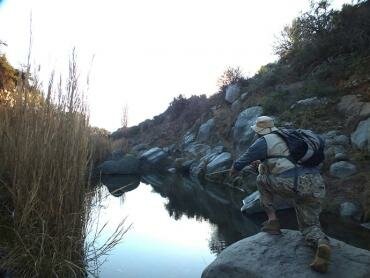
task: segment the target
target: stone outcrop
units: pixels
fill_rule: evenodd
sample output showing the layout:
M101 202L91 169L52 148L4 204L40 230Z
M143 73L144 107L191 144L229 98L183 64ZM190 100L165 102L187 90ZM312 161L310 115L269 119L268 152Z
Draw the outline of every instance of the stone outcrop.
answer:
M358 96L354 95L345 95L347 96L343 96L337 106L338 111L342 113L346 116L350 118L357 117L365 118L370 116L370 103L368 102L363 102L359 100Z
M230 103L232 103L238 99L240 95L240 89L238 85L234 84L230 85L226 88L225 96L225 100Z
M262 106L255 106L248 108L243 111L239 114L232 131L233 133L233 140L236 146L236 152L239 154L247 148L252 141L254 136L254 132L250 126L254 125L257 118L262 115L263 111Z
M168 157L168 153L166 152L162 149L158 147L155 147L150 149L145 152L140 156L140 160L142 160L150 164L155 164Z
M197 141L201 142L205 142L210 138L213 127L214 129L215 124L215 120L213 118L211 119L210 119L199 127L199 129L197 137Z
M266 233L261 233L244 239L233 244L220 253L216 259L203 271L201 278L251 278L255 277L264 278L276 277L315 278L315 277L356 278L370 277L370 251L360 249L331 238L330 241L333 249L331 263L328 271L325 275L317 273L310 269L309 265L314 255L313 250L305 245L301 234L297 231L287 230L283 230L282 236L273 236Z
M139 172L140 161L135 156L129 155L127 155L122 158L117 160L108 160L104 162L97 167L98 172L102 174L110 175L117 174L121 174L125 175L132 174L138 174Z
M220 171L222 170L229 169L230 168L233 161L232 158L231 154L227 152L224 152L216 156L206 165L207 173L212 173L216 171Z
M322 107L328 104L328 99L326 98L310 97L312 98L303 99L298 101L289 108L292 109L304 109L317 108Z

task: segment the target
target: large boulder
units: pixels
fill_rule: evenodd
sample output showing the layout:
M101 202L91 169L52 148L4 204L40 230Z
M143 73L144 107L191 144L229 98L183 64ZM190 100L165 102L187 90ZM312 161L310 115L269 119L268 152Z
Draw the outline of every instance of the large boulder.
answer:
M227 102L232 103L239 98L240 94L240 89L238 85L234 84L233 84L231 85L230 85L226 88L225 99Z
M312 98L303 99L298 101L289 108L292 109L296 109L300 108L307 109L316 108L324 106L328 104L328 99L326 98L310 97Z
M184 136L182 140L182 144L184 148L190 144L195 141L195 135L193 133L189 132L187 132Z
M359 100L358 96L354 95L345 95L347 96L343 96L337 106L338 111L344 114L348 117L366 117L370 116L370 102L363 102Z
M102 184L104 184L112 195L116 197L119 197L125 193L131 191L135 189L139 186L140 182L140 178L138 176L128 175L113 175L115 176L107 175L102 175L101 180Z
M121 174L125 175L132 174L138 174L139 172L139 167L140 163L138 159L134 156L130 155L127 155L122 158L118 160L109 160L104 162L97 167L97 170L102 174L110 175L117 174Z
M350 162L344 161L334 162L330 167L330 174L334 177L340 178L344 178L348 177L357 173L357 169L355 165L351 164Z
M211 152L211 148L209 145L200 143L190 143L184 150L187 155L191 158L199 158L204 156L210 153Z
M233 138L236 149L237 154L239 154L247 148L252 141L254 136L254 131L250 127L255 124L257 118L262 115L263 111L262 106L255 106L246 109L239 114L237 119L233 128Z
M261 205L260 200L260 195L259 191L254 192L243 199L243 205L241 208L241 212L246 214L248 215L252 215L252 214L264 212L264 210ZM274 199L274 206L277 210L281 210L288 209L293 207L293 205L289 200L283 199L277 195Z
M370 118L366 119L368 120L361 121L358 125L356 129L351 135L351 141L354 146L359 149L365 151L370 152Z
M148 149L150 147L146 144L143 143L136 145L132 148L132 152L137 153L143 152L144 151Z
M282 236L271 235L264 233L260 233L237 242L228 247L220 253L217 257L202 273L202 278L264 278L277 277L314 278L328 277L343 278L352 277L350 278L370 277L370 251L357 248L340 241L330 238L330 241L333 249L331 263L328 271L325 275L312 271L309 265L314 255L313 250L305 245L301 233L297 231L287 230L283 230Z
M207 165L206 167L207 173L212 173L218 171L229 169L231 166L233 161L232 158L231 154L227 152L222 152L224 153L219 154L212 159Z
M155 164L159 162L168 157L168 153L166 152L162 149L158 147L155 147L150 149L145 152L140 156L140 160L144 161L150 164Z
M197 137L197 141L202 142L203 142L207 141L210 137L212 131L215 125L215 121L212 117L212 119L210 119L206 122L202 124L199 128L198 134Z
M336 130L332 130L322 135L325 140L325 150L324 150L326 161L330 162L343 160L347 160L348 158L346 149L349 147L349 137L343 134L340 134L340 132Z

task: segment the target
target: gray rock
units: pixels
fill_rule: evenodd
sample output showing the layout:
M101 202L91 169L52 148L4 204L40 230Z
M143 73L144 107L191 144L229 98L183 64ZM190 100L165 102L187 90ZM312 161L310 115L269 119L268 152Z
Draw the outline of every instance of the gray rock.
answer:
M358 220L361 218L361 214L362 214L361 208L357 205L351 202L345 202L340 205L340 215L345 218L352 218Z
M227 152L224 152L218 155L208 163L206 169L207 169L207 173L212 173L216 171L220 171L222 170L229 169L231 166L233 161L232 158L231 154Z
M183 140L183 146L185 147L191 143L195 141L195 135L192 133L188 132L184 135Z
M340 131L334 130L330 130L332 131L329 131L322 135L326 138L324 139L331 139L337 136L338 136L339 132Z
M241 212L242 212L249 215L252 214L264 212L264 210L261 206L260 201L260 195L259 191L255 191L255 192L249 195L245 198L243 200L243 205L241 208ZM288 209L293 207L292 203L288 200L280 198L279 196L275 196L274 201L274 206L277 210L281 210Z
M340 178L344 178L348 177L357 173L357 169L356 166L348 162L344 161L334 162L330 167L330 174L334 177Z
M366 229L370 230L370 222L366 222L368 223L363 223L360 225Z
M150 147L146 144L139 144L135 146L132 148L132 150L133 152L138 153L142 151L146 150Z
M186 173L189 172L191 165L196 161L194 160L189 160L185 158L177 158L175 161L175 168L180 172Z
M348 146L350 142L350 140L348 136L341 134L343 135L341 135L334 137L334 139L333 143L336 144L344 146Z
M362 118L370 116L370 103L368 102L364 102L360 101L358 97L355 95L345 95L347 96L343 96L337 106L338 111L344 114L349 117L362 117Z
M303 108L308 108L319 107L324 106L328 104L328 99L326 98L310 97L312 98L309 98L297 101L297 102L290 107L290 109Z
M226 151L226 148L222 145L217 145L219 146L215 146L212 150L212 153L219 154Z
M347 277L356 278L370 277L370 251L357 248L340 241L330 238L331 245L333 250L331 261L328 272L324 275L313 271L309 266L313 258L314 253L311 248L305 246L301 233L297 231L287 230L284 229L281 236L270 235L266 233L262 233L246 238L231 245L221 252L217 257L202 273L202 278L236 278L257 277L261 278L280 277L311 278L320 278L324 277L347 278Z
M249 93L247 92L243 93L240 97L240 100L243 101L247 98Z
M354 146L359 149L365 151L370 152L370 118L367 118L369 119L360 122L357 127L355 131L351 135L351 141Z
M233 139L236 146L237 151L238 155L240 152L245 150L252 141L254 136L254 132L251 128L252 125L254 125L257 118L262 115L263 111L262 107L258 106L254 106L246 109L239 114L237 119L233 128Z
M240 100L237 100L233 102L231 106L231 111L235 113L239 112L239 111L241 108L241 104Z
M335 153L334 161L338 162L339 161L348 161L349 159L347 155L343 153L337 153L336 155Z
M213 119L214 118L210 119L206 122L202 124L199 128L198 135L197 134L197 139L199 142L203 142L207 141L210 137L213 127L214 129L215 124L215 120Z
M98 171L102 173L103 174L109 175L118 174L126 175L131 174L138 174L139 172L139 161L135 156L129 155L125 155L122 159L116 160L109 160L104 162L97 167Z
M334 160L335 156L339 154L346 154L346 149L341 145L329 145L331 144L327 145L326 146L324 150L325 158L330 161Z
M168 153L166 152L162 149L158 147L154 147L145 152L140 156L140 160L142 160L150 164L155 164L168 157Z
M188 145L184 150L191 158L197 158L202 157L210 153L211 152L211 148L210 146L206 144L196 143L192 143Z
M109 191L113 196L118 197L127 192L131 191L135 189L139 186L140 182L140 178L138 176L128 175L102 175L101 180L102 184L103 184L107 187Z
M225 99L227 102L232 103L239 98L240 94L240 89L238 85L234 84L233 84L231 85L230 85L226 88Z

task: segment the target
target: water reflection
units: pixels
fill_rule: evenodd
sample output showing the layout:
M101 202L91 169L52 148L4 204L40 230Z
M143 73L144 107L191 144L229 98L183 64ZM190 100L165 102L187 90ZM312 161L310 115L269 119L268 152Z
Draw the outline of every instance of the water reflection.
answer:
M131 175L122 175L120 176L116 175L116 176L112 175L108 176L109 175L105 175L101 177L101 182L106 186L110 193L111 194L116 197L120 197L121 196L125 193L135 189L139 186L140 182L140 177Z
M152 186L153 190L166 200L164 205L169 217L178 220L184 217L194 219L199 222L206 221L214 226L208 244L211 252L217 254L222 251L225 247L245 237L257 233L264 216L252 220L244 217L240 212L240 205L244 195L239 191L228 188L225 188L218 184L200 184L196 181L174 175L167 176L155 175L147 175L142 177L142 181L147 184ZM103 177L102 182L114 196L118 197L125 193L138 187L140 181L138 177L128 176L113 176L111 177Z
M168 201L164 204L170 218L178 220L185 216L199 222L206 221L213 225L213 229L208 244L212 253L217 254L221 252L224 248L237 241L244 238L255 234L259 232L261 223L266 219L263 213L254 215L247 218L241 214L240 209L244 193L234 189L217 184L208 183L202 184L195 180L174 175L157 175L148 175L141 177L141 181L152 186L153 190ZM334 237L361 248L370 249L369 231L357 225L342 221L335 216L324 212L321 217L321 221L325 232ZM103 177L102 181L114 196L119 196L124 193L136 189L140 182L139 177L125 176L116 176L114 177ZM297 229L297 224L295 214L293 210L278 211L278 214L283 228L292 229Z

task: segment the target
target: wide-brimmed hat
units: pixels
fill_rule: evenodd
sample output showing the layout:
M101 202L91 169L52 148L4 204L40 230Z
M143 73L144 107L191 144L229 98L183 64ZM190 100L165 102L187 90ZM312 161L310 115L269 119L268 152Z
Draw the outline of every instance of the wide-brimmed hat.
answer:
M279 129L275 127L274 122L272 118L267 116L261 116L257 118L256 123L255 125L251 126L251 127L256 133L261 135L265 135L277 130Z

